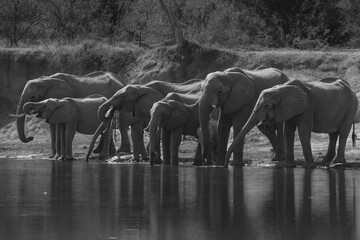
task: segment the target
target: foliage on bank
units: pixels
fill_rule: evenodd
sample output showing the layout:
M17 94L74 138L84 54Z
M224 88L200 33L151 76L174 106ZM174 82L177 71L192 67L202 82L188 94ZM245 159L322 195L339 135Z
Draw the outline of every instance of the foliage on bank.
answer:
M323 49L328 46L347 47L360 47L360 2L356 0L300 0L296 1L282 0L167 0L179 21L187 39L197 42L202 45L215 45L233 48L286 47L304 49ZM0 4L0 38L3 46L61 44L76 43L85 39L105 41L109 43L124 42L135 42L140 45L145 46L161 43L169 44L173 43L170 25L166 15L162 10L158 0L137 0L133 1L125 0L19 0L2 0Z

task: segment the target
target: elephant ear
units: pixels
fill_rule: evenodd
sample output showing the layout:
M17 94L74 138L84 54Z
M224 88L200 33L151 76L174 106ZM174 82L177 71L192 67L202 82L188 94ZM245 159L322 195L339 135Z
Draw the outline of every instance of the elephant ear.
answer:
M56 103L53 104L52 113L48 120L49 123L56 123L54 124L63 123L70 123L76 120L78 116L78 112L76 104L72 99L67 98L59 100L57 99Z
M280 92L278 106L276 106L276 110L275 114L276 118L276 122L281 122L286 121L304 112L309 106L310 101L310 97L306 91L302 88L298 86L294 85L284 85L279 87Z
M171 108L171 112L168 121L166 125L166 129L168 130L172 130L181 126L184 125L189 117L189 113L183 103L181 103L175 100L169 100L167 101Z
M256 98L256 90L255 85L252 80L247 77L241 73L236 73L230 72L223 76L222 75L223 80L230 83L230 91L228 95L227 99L224 104L223 111L226 114L228 114L239 110L251 102Z

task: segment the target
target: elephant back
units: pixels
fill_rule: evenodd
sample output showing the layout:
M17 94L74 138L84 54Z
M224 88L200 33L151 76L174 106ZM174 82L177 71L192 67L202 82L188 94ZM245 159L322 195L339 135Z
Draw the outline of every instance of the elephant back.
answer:
M270 88L276 85L285 83L285 82L289 81L288 77L281 71L279 69L273 68L264 68L264 69L249 71L251 70L243 70L244 75L245 75L253 81L257 88L258 93L265 89Z
M120 80L120 78L114 74L110 72L101 72L97 73L81 76L74 75L62 73L57 73L48 77L51 79L56 79L61 80L67 83L74 91L75 97L80 98L85 97L92 94L100 94L108 98L110 98L112 95L125 86Z

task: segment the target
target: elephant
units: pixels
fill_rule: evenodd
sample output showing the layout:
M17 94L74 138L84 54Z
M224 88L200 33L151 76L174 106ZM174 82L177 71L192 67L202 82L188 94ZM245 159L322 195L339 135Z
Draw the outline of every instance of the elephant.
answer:
M324 163L338 164L345 163L345 148L348 135L355 120L355 116L358 105L358 101L355 94L350 88L349 84L343 80L336 78L327 78L314 82L302 82L299 80L294 80L284 84L272 87L261 92L253 111L247 122L238 134L229 148L226 155L225 166L227 166L231 154L245 136L256 124L260 123L265 125L284 122L284 133L286 152L286 162L285 166L294 167L294 137L296 128L298 128L298 132L303 151L305 162L305 167L312 167L314 164L310 141L311 137L311 132L322 133L328 133L330 140L326 155L322 161ZM336 152L336 142L339 137L338 148ZM353 130L353 145L355 134Z
M182 135L188 135L196 137L199 141L200 133L202 131L198 131L199 125L200 127L199 120L197 102L200 94L180 94L171 92L163 99L155 103L150 110L151 118L148 127L150 135L150 147L149 151L150 155L150 164L153 165L155 153L155 149L157 138L157 133L159 126L161 129L163 157L165 165L178 165L178 152ZM193 165L202 165L201 149L200 144L198 144ZM190 105L184 103L184 102L193 103ZM216 127L216 124L212 124L212 127ZM212 132L217 132L213 130Z
M209 73L206 77L201 87L202 94L199 100L199 113L200 125L203 136L203 157L207 159L211 158L205 154L209 154L209 113L215 108L220 108L220 114L218 122L217 135L217 155L216 164L223 164L226 152L230 129L232 126L234 131L234 136L236 136L246 122L251 113L253 107L261 91L278 84L282 84L288 81L288 77L284 73L277 69L273 68L268 68L252 71L246 70L242 70L238 68L231 68L231 69ZM260 129L269 139L275 151L275 155L273 160L283 160L285 155L282 140L282 127L280 124L272 127L276 129L278 134L275 134L275 130L271 131L261 128ZM243 147L244 143L242 138L239 148L235 149L233 165L238 166L243 166ZM205 160L210 164L209 160Z
M102 123L97 117L97 111L100 105L107 101L105 97L98 94L94 94L84 98L69 98L69 97L61 99L51 98L38 102L28 102L23 105L23 112L26 114L36 114L36 117L46 119L46 123L55 124L56 126L56 140L61 143L56 145L61 147L57 148L55 158L61 160L74 160L72 152L72 143L76 131L83 134L92 135ZM100 155L101 158L108 157L109 141L109 132L107 131L104 135L105 140L103 149Z
M195 93L201 92L201 85L203 81L202 79L190 79L190 80L180 83L174 83L156 80L151 81L148 83L144 85L146 86L154 89L164 96L165 97L168 93L172 92L179 93L188 93L197 94Z
M79 98L83 98L92 94L99 94L109 98L118 90L124 87L124 85L116 75L110 72L96 71L83 76L80 76L63 73L59 73L49 76L44 76L34 79L28 81L23 90L17 107L16 116L23 116L17 119L17 129L19 138L22 142L26 143L34 139L31 137L26 137L24 129L25 115L23 112L23 106L28 102L38 102L50 98L54 98L61 99L66 97ZM124 123L120 123L121 141L120 151L130 152L130 144L128 135L126 122L131 116L121 112L121 118ZM52 154L50 156L51 158L55 156L56 152L55 125L50 124Z
M109 122L112 118L115 110L132 113L132 117L130 121L131 129L131 133L133 144L133 161L140 161L140 154L142 160L148 160L148 156L145 148L143 136L143 130L148 124L150 117L150 110L153 104L163 98L162 94L150 87L143 85L132 84L123 88L118 91L110 98L99 107L98 112L98 117L101 121L105 122Z

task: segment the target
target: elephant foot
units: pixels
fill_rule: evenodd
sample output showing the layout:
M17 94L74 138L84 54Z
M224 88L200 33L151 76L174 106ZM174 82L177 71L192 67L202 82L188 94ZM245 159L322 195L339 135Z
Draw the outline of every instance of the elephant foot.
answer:
M346 163L346 162L345 158L343 158L335 157L331 162L332 164L341 163Z
M241 167L245 166L244 162L242 161L232 161L230 165L234 167Z
M143 157L142 156L141 161L146 162L148 162L150 158L148 157Z
M332 162L333 157L329 157L325 156L322 160L321 163L323 164L327 164Z
M55 154L53 152L50 156L49 154L49 158L54 158L55 156Z
M329 165L330 168L334 168L339 166L343 166L345 164L343 163L335 163L331 162Z
M286 159L285 155L280 154L280 155L275 154L271 159L271 161L275 162L276 160L276 162L279 161L285 161Z
M131 151L130 147L126 147L120 146L120 147L117 151L117 153L131 153Z
M280 161L282 162L278 162L276 165L276 167L283 168L295 168L296 166L295 162L293 161Z
M316 167L316 163L312 162L305 162L302 166L302 167L307 168L315 168Z
M153 163L154 165L157 164L155 165L160 165L164 162L163 161L160 157L158 158L156 158Z
M130 162L134 162L139 163L141 161L140 158L133 158L135 157L131 158L127 161Z
M55 160L61 160L63 159L59 159L62 157L58 154L54 154L56 155L53 157Z
M194 159L193 164L193 166L201 166L202 165L202 161L198 159Z
M105 155L99 155L99 159L100 161L104 161L109 159L110 155L109 156Z

